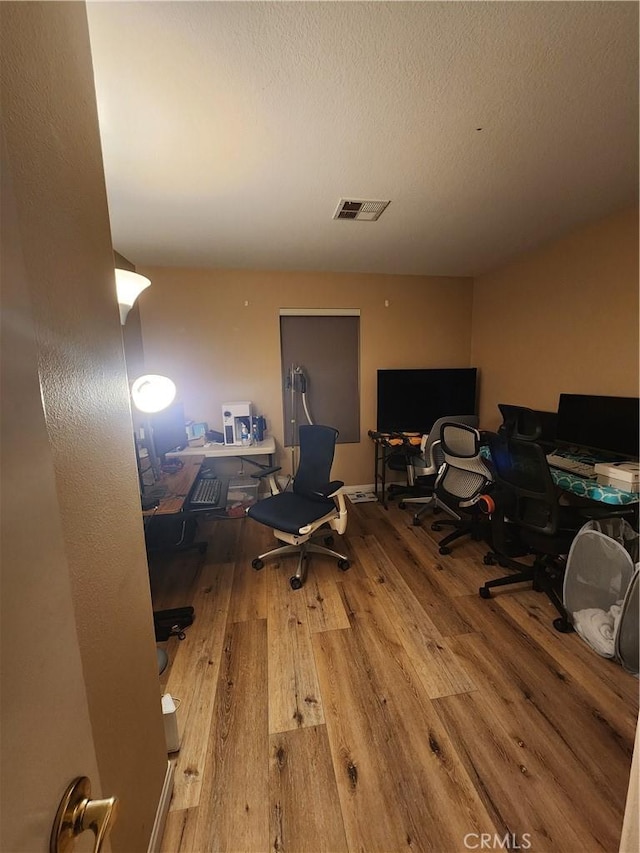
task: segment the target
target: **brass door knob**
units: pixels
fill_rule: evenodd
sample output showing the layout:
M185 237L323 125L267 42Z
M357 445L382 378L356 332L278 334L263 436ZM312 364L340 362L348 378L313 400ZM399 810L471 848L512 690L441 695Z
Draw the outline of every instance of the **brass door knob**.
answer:
M68 787L59 805L52 829L50 840L50 853L68 853L73 850L74 838L86 830L90 830L95 834L94 853L100 853L104 840L115 820L118 802L116 797L96 800L91 799L91 785L88 777L78 777Z

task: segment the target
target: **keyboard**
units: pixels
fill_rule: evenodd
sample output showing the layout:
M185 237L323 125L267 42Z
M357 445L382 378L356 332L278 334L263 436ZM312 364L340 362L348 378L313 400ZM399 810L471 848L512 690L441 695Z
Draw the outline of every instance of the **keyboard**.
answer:
M197 480L190 499L190 503L192 507L210 506L214 508L226 508L228 484L228 478L210 477Z
M572 460L565 457L553 454L549 454L547 457L548 464L556 468L578 476L590 479L596 479L596 476L593 464Z

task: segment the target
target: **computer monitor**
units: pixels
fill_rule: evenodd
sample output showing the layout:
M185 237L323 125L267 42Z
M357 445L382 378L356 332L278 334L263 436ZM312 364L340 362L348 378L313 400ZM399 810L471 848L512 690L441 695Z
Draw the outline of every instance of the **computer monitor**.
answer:
M413 432L428 433L435 421L442 417L476 413L476 368L444 368L440 369L386 369L377 371L377 432Z
M639 397L622 397L570 394L562 393L559 400L556 436L558 444L576 446L600 451L629 459L637 459L639 455L640 401Z
M185 423L184 408L181 403L174 403L166 409L150 416L150 422L153 433L153 441L156 455L162 462L168 452L186 447L188 443L187 431Z

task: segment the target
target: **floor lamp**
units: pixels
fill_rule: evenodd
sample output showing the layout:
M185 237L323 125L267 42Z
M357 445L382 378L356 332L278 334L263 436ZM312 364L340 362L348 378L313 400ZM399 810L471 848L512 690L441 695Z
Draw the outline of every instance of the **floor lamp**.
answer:
M146 374L135 380L132 386L131 393L132 400L136 409L146 416L144 425L145 443L149 457L149 461L153 471L155 480L159 480L161 473L161 467L156 451L151 423L149 415L163 411L173 402L176 394L176 387L172 380L167 377L155 374Z

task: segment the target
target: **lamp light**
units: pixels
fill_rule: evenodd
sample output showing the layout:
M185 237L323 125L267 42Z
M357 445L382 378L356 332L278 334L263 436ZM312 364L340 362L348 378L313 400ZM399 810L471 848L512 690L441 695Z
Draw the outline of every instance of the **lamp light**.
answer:
M151 421L149 415L166 409L174 400L176 393L176 385L170 378L155 374L146 374L135 380L131 389L131 396L135 407L146 415L144 429L144 438L152 470L156 481L161 477L161 466L156 451ZM140 474L141 491L146 491ZM140 472L140 464L138 466Z
M156 413L168 407L174 400L176 393L175 383L167 377L154 374L148 374L140 377L134 381L131 391L132 398L136 408L145 413Z
M115 272L117 296L120 312L120 316L121 324L124 325L129 311L134 304L140 293L150 285L151 281L147 278L133 271L116 268Z

